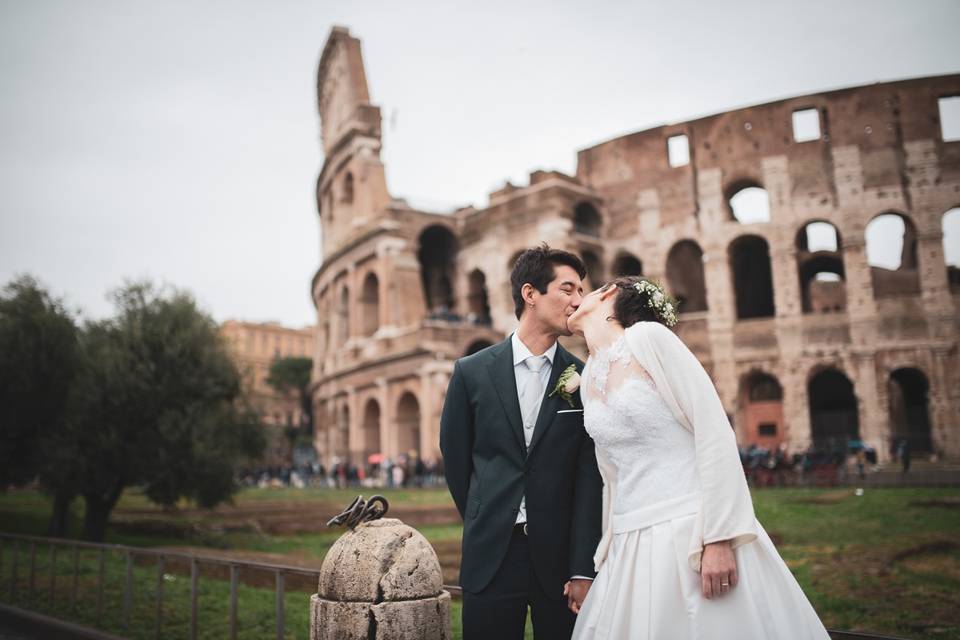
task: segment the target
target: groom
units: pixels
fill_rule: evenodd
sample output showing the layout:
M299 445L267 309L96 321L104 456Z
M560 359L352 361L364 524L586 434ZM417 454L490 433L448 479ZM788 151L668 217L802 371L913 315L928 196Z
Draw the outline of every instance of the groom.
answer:
M556 342L559 335L570 335L566 320L580 304L586 271L580 258L570 253L543 246L523 251L512 268L511 286L519 328L503 342L457 361L448 387L441 420L440 442L449 490L464 521L460 583L463 590L462 623L465 640L510 640L523 638L528 605L536 638L570 638L578 611L594 575L592 557L600 538L602 487L592 441L585 431L579 391L553 393L564 370L581 371L583 363Z

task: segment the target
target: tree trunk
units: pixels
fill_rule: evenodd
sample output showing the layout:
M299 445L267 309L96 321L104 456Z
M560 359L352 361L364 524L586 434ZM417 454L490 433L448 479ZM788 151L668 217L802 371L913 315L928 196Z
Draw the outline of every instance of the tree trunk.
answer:
M54 496L53 508L47 531L47 535L51 537L66 537L69 517L69 509L74 498L74 494L57 492Z
M96 493L84 494L85 510L82 538L86 540L96 542L103 542L110 515L123 490L122 485L112 491L106 496Z
M313 417L313 410L312 401L308 389L305 388L300 391L300 399L302 415L301 422L301 426L307 435L313 436L314 432Z

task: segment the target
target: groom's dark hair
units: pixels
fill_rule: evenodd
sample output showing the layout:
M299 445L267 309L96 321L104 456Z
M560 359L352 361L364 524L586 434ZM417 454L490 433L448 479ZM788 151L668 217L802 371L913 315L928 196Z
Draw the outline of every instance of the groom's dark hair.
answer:
M581 279L586 277L587 271L581 259L574 254L563 250L551 249L546 242L538 247L527 249L520 254L514 263L510 278L516 318L520 320L525 304L522 295L522 285L529 283L542 294L546 293L548 284L556 278L555 266L565 265L570 267L576 271Z

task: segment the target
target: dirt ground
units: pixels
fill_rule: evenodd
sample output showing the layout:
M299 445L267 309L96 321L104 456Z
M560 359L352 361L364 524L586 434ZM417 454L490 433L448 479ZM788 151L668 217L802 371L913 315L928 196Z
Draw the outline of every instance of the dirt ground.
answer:
M237 506L221 506L213 510L190 508L167 512L152 508L117 508L110 525L127 533L173 537L202 542L198 545L156 547L169 551L228 559L319 569L321 564L312 548L291 549L282 553L233 547L225 549L212 548L206 541L213 537L239 533L283 537L304 534L336 534L337 530L326 526L329 519L341 512L345 505L330 502L282 500L282 501L247 502ZM428 525L455 525L461 522L455 507L432 504L391 504L388 515L416 528ZM460 559L460 540L431 541L441 562L444 584L457 584ZM240 581L251 586L270 586L274 578L270 572L245 572ZM291 575L288 579L288 588L316 587L311 579ZM189 565L174 561L169 568L170 572L189 575ZM211 575L227 572L226 567L210 566Z
M326 533L331 530L326 526L329 519L340 513L346 505L332 502L284 500L280 501L247 502L237 506L221 506L211 510L195 508L180 509L171 513L152 508L117 508L111 523L123 526L133 523L147 527L151 523L170 525L173 530L181 529L185 523L209 527L223 531L254 531L271 535L286 536L308 533ZM454 506L445 507L432 504L391 504L388 516L417 528L427 525L457 524L461 521Z

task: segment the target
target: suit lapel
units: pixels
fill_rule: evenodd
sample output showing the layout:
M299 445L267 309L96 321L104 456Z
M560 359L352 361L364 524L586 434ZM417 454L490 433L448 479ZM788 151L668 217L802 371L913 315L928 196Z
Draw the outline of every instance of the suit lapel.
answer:
M513 360L512 344L508 337L499 353L487 367L494 387L498 395L513 432L522 451L527 451L522 426L522 419L517 391Z
M572 362L563 348L558 343L550 378L541 405L530 446L527 452L528 458L552 424L559 408L559 403L564 402L558 393L550 397L549 395L553 390L561 374Z

